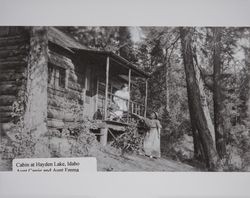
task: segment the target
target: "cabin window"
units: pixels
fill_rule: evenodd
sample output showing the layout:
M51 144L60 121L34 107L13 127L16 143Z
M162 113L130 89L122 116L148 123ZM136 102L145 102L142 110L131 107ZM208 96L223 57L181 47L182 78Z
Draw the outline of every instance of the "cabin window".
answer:
M66 70L61 68L60 67L58 72L59 74L59 80L58 78L59 84L58 82L59 86L59 87L64 88L65 88L66 82L65 84L66 80Z
M66 88L66 69L56 66L52 65L49 65L48 70L48 84L53 88Z

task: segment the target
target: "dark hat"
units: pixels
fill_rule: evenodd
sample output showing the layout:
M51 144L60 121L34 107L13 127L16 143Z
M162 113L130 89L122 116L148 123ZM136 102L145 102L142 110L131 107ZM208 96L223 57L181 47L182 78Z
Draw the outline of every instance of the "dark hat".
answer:
M155 115L156 119L160 118L159 117L159 114L157 112L153 111L153 112Z

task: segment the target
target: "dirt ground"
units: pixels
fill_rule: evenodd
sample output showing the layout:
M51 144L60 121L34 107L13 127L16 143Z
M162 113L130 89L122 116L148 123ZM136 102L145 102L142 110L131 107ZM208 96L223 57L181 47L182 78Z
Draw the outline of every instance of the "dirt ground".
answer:
M123 156L111 149L106 149L105 151L99 152L96 155L97 161L98 171L131 171L129 172L138 171L150 171L148 172L157 171L179 172L194 171L198 171L197 169L189 165L174 161L170 159L166 159L162 158L158 159L152 159L148 157L141 155L130 154L126 154Z

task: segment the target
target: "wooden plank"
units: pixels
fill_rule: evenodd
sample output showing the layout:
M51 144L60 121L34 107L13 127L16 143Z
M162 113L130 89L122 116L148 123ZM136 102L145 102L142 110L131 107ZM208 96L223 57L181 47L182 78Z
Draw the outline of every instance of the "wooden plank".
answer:
M95 113L98 109L99 99L98 95L99 95L98 91L99 93L99 78L97 75L97 83L96 81L97 85L96 83L96 89L95 102Z
M146 117L147 109L147 104L148 90L148 79L146 79L146 82L145 87L146 85L145 92L145 106L144 113L144 117Z
M109 55L106 60L106 77L105 92L105 99L104 114L104 118L106 121L107 117L107 113L108 101L108 93L109 77L109 66L110 68L109 59Z
M106 126L109 126L107 127L116 131L125 131L126 127L124 126L122 126L109 124Z
M127 121L129 117L130 105L130 101L131 93L130 95L131 89L131 69L129 69L128 78L128 84L129 82L128 87L129 97L128 104L128 108Z
M101 128L100 131L100 143L102 146L106 146L107 145L108 133L108 128Z

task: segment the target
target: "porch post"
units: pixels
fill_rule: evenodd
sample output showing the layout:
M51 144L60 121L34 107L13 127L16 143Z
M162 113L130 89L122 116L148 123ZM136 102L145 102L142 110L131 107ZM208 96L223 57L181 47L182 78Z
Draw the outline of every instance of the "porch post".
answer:
M147 105L148 91L148 77L146 80L145 96L145 106L144 113L144 117L146 117L147 109Z
M104 120L108 119L107 118L107 114L108 100L108 92L109 76L109 56L107 56L106 63L106 77L105 92L105 98L104 113Z
M129 94L128 107L127 122L129 118L130 108L130 102L131 92L130 94L131 90L131 69L129 69L128 78L128 90Z

